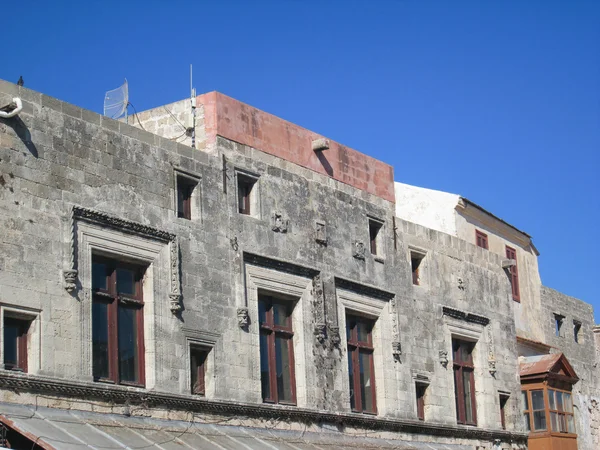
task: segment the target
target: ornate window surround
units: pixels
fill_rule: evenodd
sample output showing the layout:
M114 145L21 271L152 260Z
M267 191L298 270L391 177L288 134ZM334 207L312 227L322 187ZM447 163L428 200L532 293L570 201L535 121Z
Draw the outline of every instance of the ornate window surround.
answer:
M185 394L189 394L191 386L191 346L203 347L209 351L206 359L205 386L205 391L204 398L209 399L215 398L217 370L215 349L217 341L221 335L205 331L190 329L192 328L182 327L184 338L184 346L186 354L185 361L185 366L184 370L186 375L180 378L186 381L184 385L179 387Z
M313 283L313 279L264 267L253 265L245 262L245 270L247 305L250 322L249 330L253 346L258 351L260 347L259 338L258 302L259 290L283 299L296 302L292 315L292 327L294 331L294 338L293 342L294 350L296 391L296 403L298 407L308 407L308 399L307 373L309 369L306 363L309 359L306 352L311 350L312 341L305 336L312 336L312 330L307 330L305 324L312 323L308 306L311 302ZM252 358L252 371L257 401L262 401L261 394L260 354Z

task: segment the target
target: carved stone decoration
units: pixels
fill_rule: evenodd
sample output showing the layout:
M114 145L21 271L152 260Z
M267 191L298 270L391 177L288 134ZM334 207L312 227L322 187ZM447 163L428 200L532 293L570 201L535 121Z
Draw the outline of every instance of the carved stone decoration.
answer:
M325 341L326 339L326 324L322 323L318 323L314 325L314 331L313 331L315 338L318 343L322 345Z
M363 260L364 262L366 253L366 248L363 242L357 241L356 241L354 245L354 250L353 255L354 259Z
M324 291L322 279L321 274L317 274L313 279L313 315L315 324L325 324L325 306Z
M237 252L239 248L238 239L237 241L237 236L233 236L235 237L230 238L230 244L233 250Z
M329 339L332 346L334 348L341 350L340 348L341 340L340 336L339 327L337 326L330 326L329 329Z
M492 376L495 376L496 372L496 363L494 343L494 339L492 327L491 325L487 325L488 343L488 361L489 371Z
M171 293L169 296L170 300L170 309L173 314L175 314L179 313L182 309L181 300L181 296L178 294Z
M238 326L242 329L246 329L249 325L249 311L247 307L238 307L237 312Z
M441 365L446 369L449 361L448 358L448 352L445 350L440 350L439 353L439 361Z
M176 314L180 312L182 308L181 302L180 279L180 269L179 246L178 238L174 237L170 243L170 267L171 291L169 295L170 301L170 308L172 313Z
M489 359L488 362L488 369L491 375L492 375L494 378L497 371L496 366L496 360L494 359Z
M320 244L324 246L327 246L328 242L327 241L326 222L317 221L316 224L316 232L315 241Z
M400 363L402 354L401 343L398 341L393 341L392 344L392 350L393 356L395 361Z
M64 283L64 287L69 293L73 292L76 288L77 277L78 271L74 269L64 269L63 271Z
M271 223L272 221L271 227L273 231L283 233L287 233L288 229L289 222L288 220L283 218L282 214L277 212L274 212L271 217Z
M395 295L389 300L390 306L390 312L392 324L392 336L394 340L399 343L400 341L400 337L398 321L397 303Z
M466 287L465 281L461 278L459 277L457 281L458 286L457 286L459 290L464 291Z

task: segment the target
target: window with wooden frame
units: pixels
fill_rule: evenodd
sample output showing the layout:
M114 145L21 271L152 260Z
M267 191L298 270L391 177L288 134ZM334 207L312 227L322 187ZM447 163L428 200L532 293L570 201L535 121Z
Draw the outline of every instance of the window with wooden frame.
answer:
M428 385L423 383L415 383L416 391L416 396L417 414L417 418L422 421L426 420L425 419L425 396Z
M296 405L295 371L292 320L293 302L282 300L272 296L259 294L260 357L262 397L264 402Z
M573 323L574 342L577 343L581 343L582 341L580 333L582 323L574 320Z
M421 283L420 270L421 264L425 256L425 255L411 251L410 256L411 262L412 284L415 285L420 285Z
M547 431L547 422L544 398L544 389L532 389L527 391L523 391L523 406L524 408L523 413L527 431Z
M96 381L143 386L145 382L144 363L143 309L142 280L145 268L135 264L101 256L93 255L92 260L92 340L93 376Z
M28 372L28 351L27 347L28 333L31 321L17 318L5 317L3 326L4 328L3 338L4 346L4 369L24 372Z
M566 391L547 388L551 430L554 432L575 434L574 420L572 398L571 393Z
M455 400L458 423L468 425L477 425L474 373L473 354L475 343L456 339L452 339L453 353L453 361L455 394Z
M383 223L377 220L369 219L368 223L369 227L369 233L370 251L372 255L382 255L382 248L380 233L383 227Z
M241 173L237 173L237 184L238 206L238 213L246 215L256 215L257 211L254 211L256 204L255 198L256 194L256 190L255 186L258 180L258 179Z
M177 216L188 220L192 219L193 198L193 194L198 184L197 180L195 180L189 177L181 175L176 175L177 199Z
M509 268L509 273L512 291L513 300L519 302L520 302L520 293L518 277L517 258L516 250L506 245L506 257L509 259L515 260L515 265Z
M190 358L191 380L191 394L203 396L206 394L206 385L205 380L207 364L207 359L210 349L199 345L190 345Z
M488 244L488 235L478 230L475 230L476 236L476 245L487 250L489 249Z
M360 317L348 315L346 318L346 327L348 351L348 369L349 377L350 399L352 411L373 414L377 414L374 362L373 355L374 349L373 344L372 331L375 321Z
M506 431L506 407L509 397L508 395L504 394L500 394L499 399L500 412L501 424L501 428Z

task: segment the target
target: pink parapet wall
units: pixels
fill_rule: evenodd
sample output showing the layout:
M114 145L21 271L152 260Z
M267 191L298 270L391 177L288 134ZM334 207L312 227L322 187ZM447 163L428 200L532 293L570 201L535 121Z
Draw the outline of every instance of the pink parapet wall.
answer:
M210 92L197 97L197 106L204 106L205 126L208 143L214 143L217 135L249 146L320 173L394 203L395 202L393 168L389 165L329 139L329 149L319 152L312 151L312 141L325 137L217 92Z

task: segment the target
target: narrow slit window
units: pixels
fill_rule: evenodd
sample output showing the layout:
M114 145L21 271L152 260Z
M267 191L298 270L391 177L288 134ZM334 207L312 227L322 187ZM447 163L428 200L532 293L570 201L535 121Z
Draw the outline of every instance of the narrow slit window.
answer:
M476 244L477 246L485 249L489 249L488 244L488 235L478 230L476 230Z
M190 178L179 175L177 177L177 216L188 220L192 220L193 198L194 192L198 183Z
M427 385L422 383L416 383L416 396L417 414L417 418L422 421L426 420L425 419L425 396L427 388Z
M4 322L4 365L5 369L24 372L28 372L28 359L27 342L29 328L31 322L27 320L5 317Z
M381 255L382 251L381 239L380 234L383 224L380 222L373 220L369 220L369 234L370 248L371 254L376 255Z
M501 394L499 398L500 408L500 410L501 426L503 430L506 430L506 408L509 397L510 396Z
M412 252L411 252L410 256L411 260L412 284L415 285L421 285L421 267L424 257L424 255Z
M563 330L564 316L557 314L554 315L555 332L555 336L558 337L562 337L563 335Z
M256 192L256 186L257 179L239 173L237 174L238 208L238 213L246 215L256 215L256 206L255 202Z
M573 322L574 342L577 343L581 343L582 341L580 333L581 329L581 323L577 321L575 321Z
M206 391L206 381L205 381L207 365L207 359L210 349L200 346L192 345L190 348L191 381L191 391L193 395L197 395L204 396Z
M520 293L517 264L509 268L509 273L512 292L513 300L520 303ZM515 264L517 260L516 250L506 245L506 257L509 259L515 260Z

